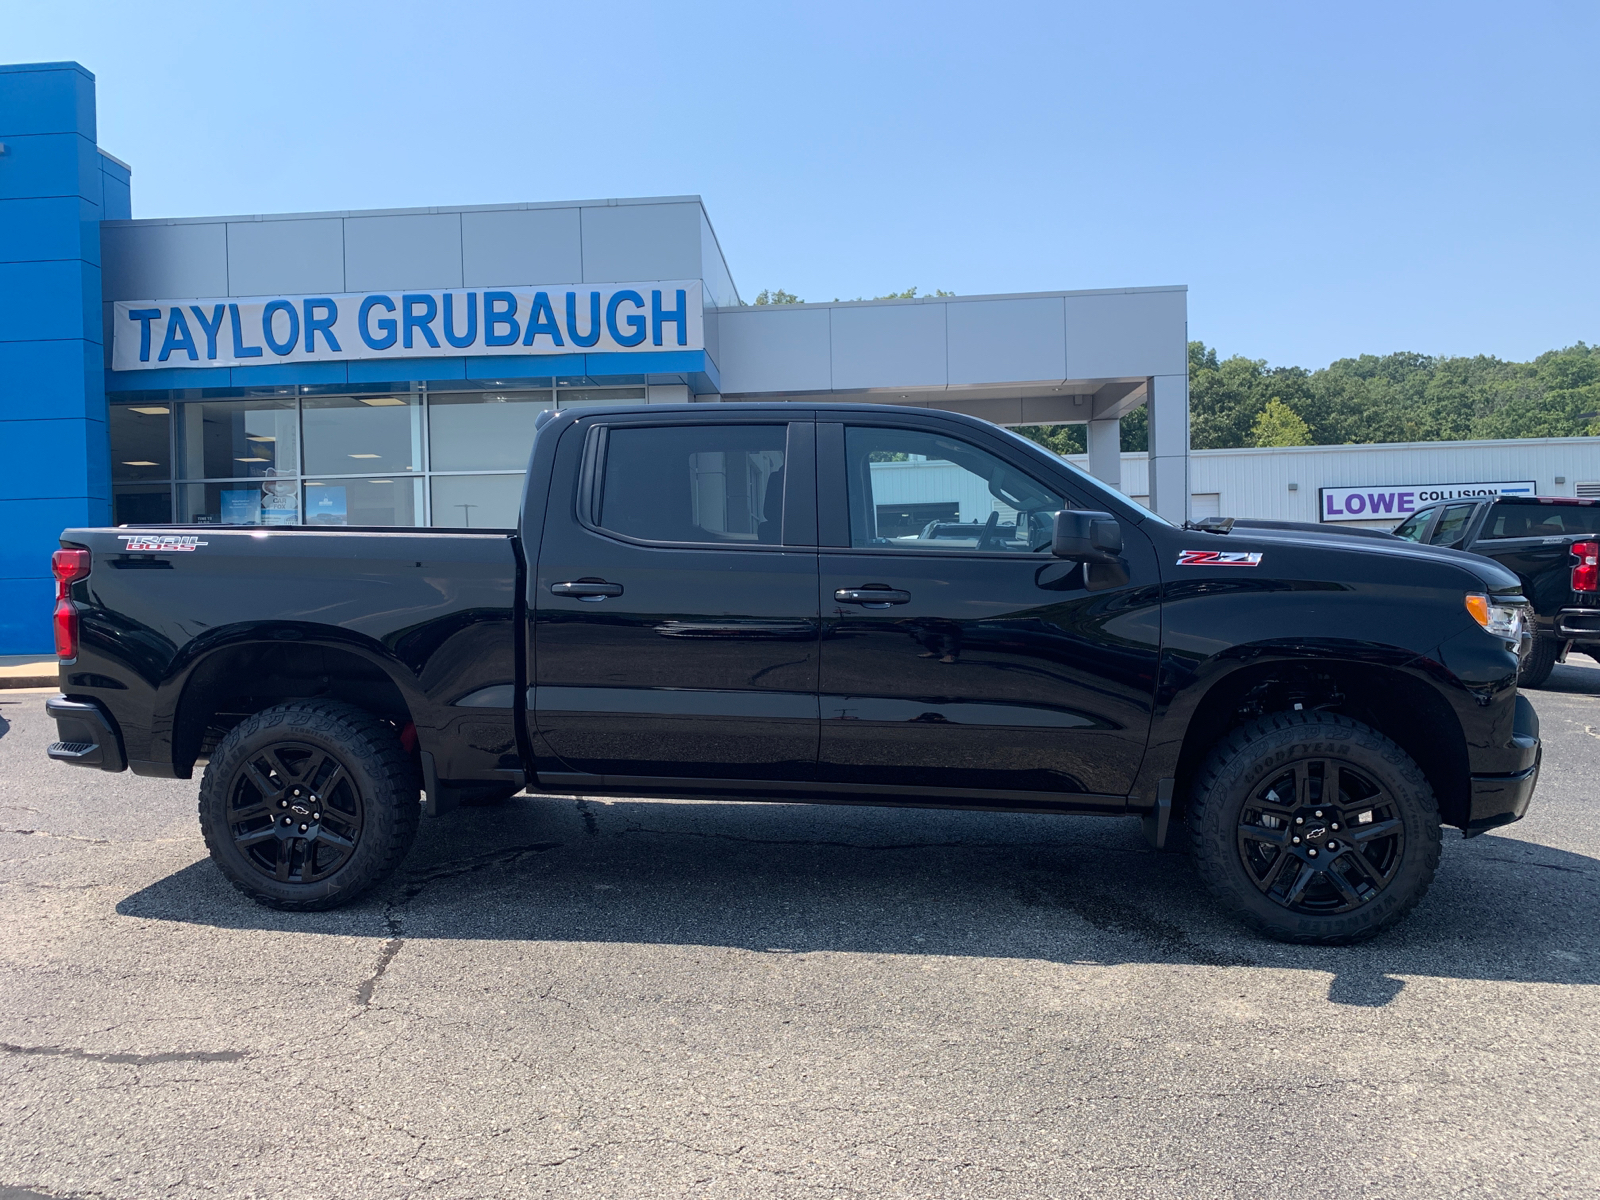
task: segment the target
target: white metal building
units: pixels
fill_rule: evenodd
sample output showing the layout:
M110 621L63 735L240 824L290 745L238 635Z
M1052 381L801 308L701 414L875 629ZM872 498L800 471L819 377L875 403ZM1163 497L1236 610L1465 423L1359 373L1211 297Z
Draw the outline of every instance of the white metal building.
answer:
M1589 437L1201 450L1190 452L1191 508L1193 520L1217 515L1315 522L1328 519L1322 494L1327 489L1393 489L1408 485L1486 485L1531 482L1533 494L1557 496L1600 496L1600 438ZM1121 490L1143 502L1148 488L1147 454L1125 454L1121 456ZM1388 529L1398 522L1400 515L1371 519L1352 518L1342 511L1330 519L1356 526ZM1084 470L1090 467L1087 454L1068 459Z

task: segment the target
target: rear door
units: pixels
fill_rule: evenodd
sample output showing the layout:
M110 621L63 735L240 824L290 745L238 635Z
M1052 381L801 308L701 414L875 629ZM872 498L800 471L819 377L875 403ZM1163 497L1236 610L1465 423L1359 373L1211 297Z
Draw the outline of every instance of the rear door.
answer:
M822 640L820 778L826 782L942 794L1002 804L1021 791L1089 808L1120 809L1138 771L1148 734L1160 639L1158 571L1150 542L1131 521L1122 523L1126 547L1122 569L1091 569L1056 559L1049 552L1054 513L1063 507L1084 507L1083 500L994 437L911 416L818 424Z
M534 686L531 706L540 778L575 774L640 779L808 780L814 778L817 746L818 607L813 423L779 414L601 415L578 422L565 432L559 448L534 589Z

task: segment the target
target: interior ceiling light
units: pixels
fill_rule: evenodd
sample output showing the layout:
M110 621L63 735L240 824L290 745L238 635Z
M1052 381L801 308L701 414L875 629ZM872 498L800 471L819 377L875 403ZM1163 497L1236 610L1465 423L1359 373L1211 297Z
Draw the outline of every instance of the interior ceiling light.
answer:
M136 407L130 406L130 411L146 415L166 415L170 413L170 408L162 406Z
M260 463L269 462L269 459L261 457L236 457L235 461L245 463Z
M356 459L376 459L382 456L374 453L360 453L358 454L350 454L347 456Z
M137 467L147 467L158 466L158 463L150 461L138 460L140 461L124 461L122 465Z
M275 436L267 435L250 435L246 434L247 440L262 442L275 442Z
M401 399L393 397L379 397L369 398L361 397L360 402L366 405L375 407L388 406L403 406L407 403Z
M366 481L371 484L391 484L395 481L388 479L375 479Z

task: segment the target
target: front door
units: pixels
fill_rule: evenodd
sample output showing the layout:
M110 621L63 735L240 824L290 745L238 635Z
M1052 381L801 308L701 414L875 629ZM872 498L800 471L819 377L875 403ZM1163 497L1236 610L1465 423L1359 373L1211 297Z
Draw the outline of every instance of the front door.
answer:
M578 422L563 435L531 599L535 613L533 720L540 778L572 774L650 779L813 780L818 733L816 692L818 661L813 432L811 421L758 420L747 414L601 418Z
M1049 553L1054 513L1064 507L1093 507L1004 444L975 430L969 439L907 418L905 424L819 422L820 602L823 615L821 779L1005 804L1005 793L1032 793L1094 809L1119 809L1137 774L1148 736L1159 646L1159 579L1151 544L1131 522L1123 522L1125 550L1120 568L1091 568L1058 560Z

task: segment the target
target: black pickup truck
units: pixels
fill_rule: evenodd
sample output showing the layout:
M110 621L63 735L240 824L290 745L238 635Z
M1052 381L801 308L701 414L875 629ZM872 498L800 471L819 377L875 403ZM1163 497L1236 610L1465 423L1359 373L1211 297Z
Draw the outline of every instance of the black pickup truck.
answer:
M1600 659L1600 515L1600 499L1558 497L1502 496L1442 503L1418 510L1395 528L1395 535L1411 542L1455 548L1491 558L1517 575L1529 604L1533 645L1524 658L1519 682L1522 687L1539 687L1572 649Z
M48 701L60 732L51 757L106 770L185 779L204 761L199 820L216 864L245 894L281 909L328 908L360 895L399 863L425 811L531 793L696 797L1140 816L1154 846L1184 840L1218 899L1267 935L1318 944L1360 940L1397 921L1430 886L1446 823L1471 835L1523 816L1540 768L1537 717L1515 685L1525 600L1515 575L1476 555L1400 542L1281 531L1177 528L1018 435L956 414L875 405L725 404L551 411L540 416L517 530L154 527L66 530L56 557L61 695Z

